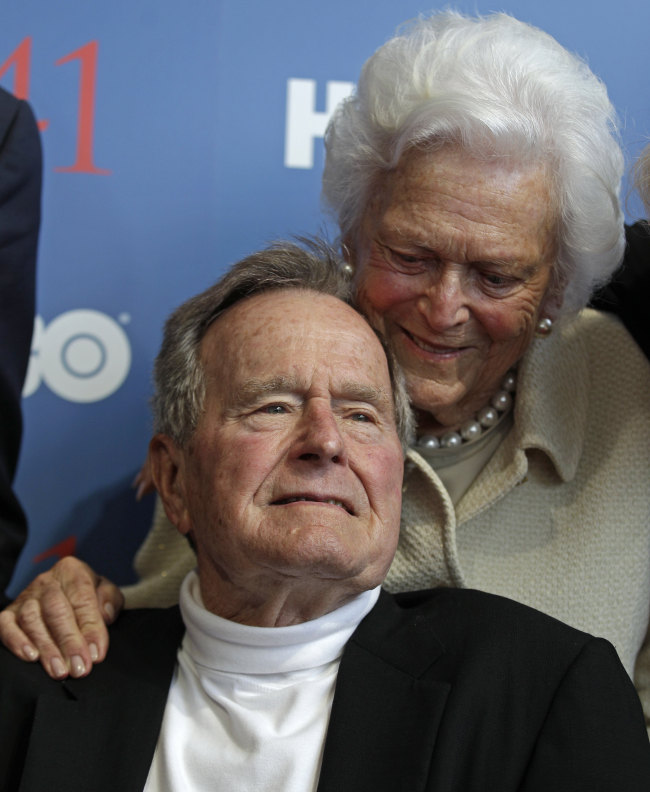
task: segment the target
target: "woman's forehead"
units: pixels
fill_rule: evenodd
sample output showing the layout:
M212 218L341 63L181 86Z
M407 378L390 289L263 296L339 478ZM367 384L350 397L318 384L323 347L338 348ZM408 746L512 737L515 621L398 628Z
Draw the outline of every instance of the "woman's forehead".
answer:
M551 181L546 168L538 163L516 166L506 163L477 160L461 150L443 148L433 152L413 151L401 161L397 169L385 177L384 189L378 192L369 205L361 227L362 246L379 234L390 235L392 240L431 249L444 256L447 248L465 245L494 248L487 257L507 258L516 255L517 247L531 242L545 250L552 246L556 235L556 213L552 196Z

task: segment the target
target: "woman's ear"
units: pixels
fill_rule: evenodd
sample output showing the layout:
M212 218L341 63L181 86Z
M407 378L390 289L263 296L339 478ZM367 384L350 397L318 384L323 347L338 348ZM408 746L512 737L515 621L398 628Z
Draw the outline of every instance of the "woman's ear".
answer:
M149 463L154 484L161 498L167 516L170 521L181 533L186 534L192 529L189 513L186 494L184 468L184 453L168 435L158 434L151 439L149 446Z
M554 321L559 317L563 301L564 294L563 289L557 289L547 294L543 300L540 312L540 318L546 317L552 321Z
M342 256L346 264L354 266L355 254L355 247L351 235L347 235L342 241L341 248Z
M541 304L541 308L539 314L539 319L548 318L553 322L559 318L564 300L565 291L567 284L567 276L558 274L557 263L554 263L549 284Z

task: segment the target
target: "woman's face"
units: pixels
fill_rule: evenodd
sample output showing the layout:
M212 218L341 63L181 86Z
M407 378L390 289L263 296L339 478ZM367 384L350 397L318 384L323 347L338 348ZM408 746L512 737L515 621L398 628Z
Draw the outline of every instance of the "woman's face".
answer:
M367 209L353 254L356 263L358 302L373 323L390 341L406 374L413 406L432 415L438 424L452 427L472 417L496 393L506 372L521 358L532 339L538 319L552 312L546 298L555 257L555 222L547 174L541 166L511 168L502 162L477 160L454 146L431 152L413 150L404 155L398 167L386 177Z

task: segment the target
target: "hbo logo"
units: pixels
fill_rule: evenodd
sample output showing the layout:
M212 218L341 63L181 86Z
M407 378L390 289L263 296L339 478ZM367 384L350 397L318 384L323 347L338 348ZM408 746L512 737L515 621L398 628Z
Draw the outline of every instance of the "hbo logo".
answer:
M102 400L117 390L125 380L131 366L131 350L128 338L121 326L113 319L105 314L94 310L72 310L58 316L46 326L40 316L36 316L30 361L22 396L28 396L34 393L43 381L55 394L68 401L84 403Z

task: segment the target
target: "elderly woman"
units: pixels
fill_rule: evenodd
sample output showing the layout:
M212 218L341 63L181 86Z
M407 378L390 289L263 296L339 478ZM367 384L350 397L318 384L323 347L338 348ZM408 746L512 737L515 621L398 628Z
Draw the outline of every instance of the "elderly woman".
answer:
M406 373L411 399L418 416L418 438L408 457L400 545L387 582L394 589L447 585L483 588L523 601L578 627L611 637L631 674L647 632L650 597L650 497L647 476L650 448L649 376L647 363L617 320L588 311L580 313L595 286L611 275L622 257L624 238L618 193L623 161L614 133L614 115L604 87L583 64L544 34L501 14L478 20L447 13L419 22L383 46L364 66L356 95L340 108L328 131L323 193L337 215L360 306L391 342Z
M343 249L361 308L390 341L405 371L419 432L408 454L400 544L386 583L393 591L445 585L474 587L512 597L613 642L627 670L641 681L650 651L643 651L650 606L650 494L647 478L650 461L650 368L619 321L584 308L593 290L611 275L623 255L624 231L618 196L623 160L615 132L615 116L604 87L583 63L544 33L502 14L470 19L448 11L414 23L382 47L365 63L356 94L339 109L328 130L323 194L339 219ZM97 581L68 561L22 596L0 622L4 640L16 653L35 658L38 647L45 668L60 675L88 673L91 656L102 659L107 643L94 610ZM130 594L132 604L164 603L163 587L176 596L178 582L194 559L159 521L140 554L138 567L147 580ZM40 622L39 598L62 605L61 594L80 576L83 584L75 594L85 641L69 624L67 605L50 620L50 632L64 648L59 655ZM97 589L100 602L118 606L113 589L102 584ZM646 709L650 714L650 691L638 684Z

